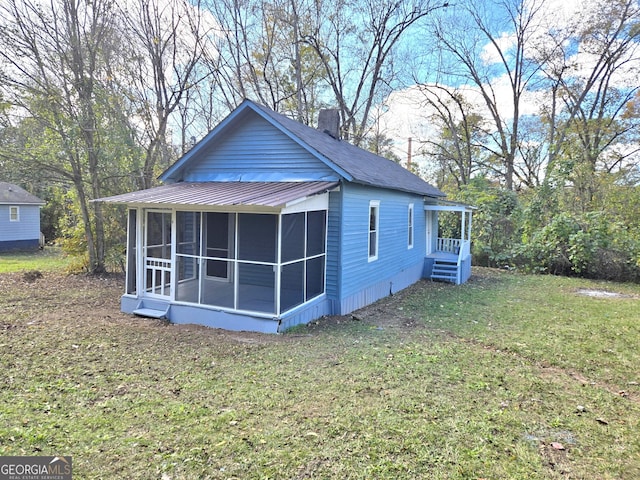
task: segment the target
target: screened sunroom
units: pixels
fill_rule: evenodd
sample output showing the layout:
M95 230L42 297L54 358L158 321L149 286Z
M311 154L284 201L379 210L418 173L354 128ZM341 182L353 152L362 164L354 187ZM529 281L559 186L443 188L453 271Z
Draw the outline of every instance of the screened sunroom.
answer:
M326 253L326 210L319 210L282 214L242 213L190 211L166 211L151 209L130 209L128 264L140 267L128 269L127 294L136 295L140 290L145 296L176 301L270 316L277 316L324 293ZM142 250L137 247L139 225L141 229ZM140 226L139 215L144 218Z
M133 307L124 309L136 313L149 313L148 304L161 305L153 308L172 320L169 309L181 305L271 319L278 318L324 295L327 241L328 182L318 182L314 185L296 184L295 191L273 184L259 195L260 183L224 193L219 187L215 198L200 199L207 206L179 205L171 192L180 192L188 187L158 187L159 198L129 194L104 200L121 203L128 202L127 278L123 306L126 298L138 301ZM194 195L212 189L210 185L197 192L190 186L190 201L195 202Z

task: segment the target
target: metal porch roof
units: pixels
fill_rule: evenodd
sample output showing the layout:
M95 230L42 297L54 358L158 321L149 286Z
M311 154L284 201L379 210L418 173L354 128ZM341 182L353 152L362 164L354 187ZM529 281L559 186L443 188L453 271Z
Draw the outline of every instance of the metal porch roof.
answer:
M108 203L153 205L159 207L163 205L230 206L241 206L278 207L286 206L290 202L327 191L338 185L338 182L318 182L189 182L170 184L153 188L95 200Z

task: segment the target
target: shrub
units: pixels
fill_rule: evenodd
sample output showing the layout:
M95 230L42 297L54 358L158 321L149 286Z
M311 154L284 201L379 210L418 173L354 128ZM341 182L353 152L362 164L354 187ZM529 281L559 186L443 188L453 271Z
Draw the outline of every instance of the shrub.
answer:
M527 271L565 275L573 275L601 279L624 281L638 281L640 277L640 267L637 262L640 245L625 225L612 219L605 212L590 212L580 215L572 215L568 213L562 213L554 217L550 223L532 234L520 245L515 247L513 260L516 266Z

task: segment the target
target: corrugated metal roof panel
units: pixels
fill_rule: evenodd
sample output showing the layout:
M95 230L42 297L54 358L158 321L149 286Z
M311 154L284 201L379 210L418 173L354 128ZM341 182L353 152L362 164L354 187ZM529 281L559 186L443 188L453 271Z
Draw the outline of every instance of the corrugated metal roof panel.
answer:
M336 186L338 182L198 182L196 183L177 183L95 200L109 203L132 204L165 205L232 206L246 206L279 207L284 206L289 202L313 195L325 192Z

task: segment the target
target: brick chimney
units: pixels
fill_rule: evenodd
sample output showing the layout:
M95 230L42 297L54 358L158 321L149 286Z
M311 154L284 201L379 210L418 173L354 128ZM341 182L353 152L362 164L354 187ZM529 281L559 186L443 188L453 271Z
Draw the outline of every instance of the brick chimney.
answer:
M335 109L323 109L319 111L318 122L318 129L336 139L340 139L340 117L339 110Z

